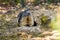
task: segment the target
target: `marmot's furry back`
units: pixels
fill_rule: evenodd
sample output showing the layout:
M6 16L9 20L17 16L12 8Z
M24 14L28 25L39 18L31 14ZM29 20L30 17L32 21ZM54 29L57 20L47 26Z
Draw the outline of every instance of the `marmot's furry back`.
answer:
M24 11L20 13L19 12L18 19L19 17L18 21L18 25L23 26L32 26L34 23L33 18L31 14L28 9Z

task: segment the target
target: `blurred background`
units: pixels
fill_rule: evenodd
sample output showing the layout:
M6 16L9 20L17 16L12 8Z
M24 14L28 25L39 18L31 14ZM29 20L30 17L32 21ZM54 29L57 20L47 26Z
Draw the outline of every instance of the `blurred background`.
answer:
M0 0L0 40L60 40L60 0ZM30 12L34 18L35 22L36 20L37 25L35 26L27 27L25 26L19 27L18 24L17 20L18 22L18 16L17 18L18 14L22 11L23 8L23 10L27 9L28 7L30 10Z

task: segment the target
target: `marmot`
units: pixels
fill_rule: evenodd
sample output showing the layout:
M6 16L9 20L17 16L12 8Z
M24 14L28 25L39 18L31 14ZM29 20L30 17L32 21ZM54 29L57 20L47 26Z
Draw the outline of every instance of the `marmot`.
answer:
M18 14L18 25L21 26L33 26L34 24L33 16L32 15L29 10L28 8L27 10L23 11Z

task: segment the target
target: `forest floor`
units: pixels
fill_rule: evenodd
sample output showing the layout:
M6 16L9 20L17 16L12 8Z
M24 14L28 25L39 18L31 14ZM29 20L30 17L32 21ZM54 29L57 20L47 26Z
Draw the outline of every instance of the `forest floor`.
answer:
M60 25L59 24L60 24L60 6L58 6L56 8L54 6L50 6L52 10L55 10L56 11L56 17L57 17L56 23L55 21L51 29L47 28L47 30L44 27L43 28L40 28L40 26L38 27L39 26L31 27L31 29L29 30L30 27L26 27L24 28L24 27L19 27L17 26L17 20L18 18L17 18L17 15L20 12L16 11L15 13L11 14L8 13L7 14L0 14L0 40L60 40ZM32 9L34 12L31 11L33 14L34 17L39 16L39 13L40 13L39 11L42 11L43 12L42 10L45 10L44 7L39 9L39 7L34 7L34 8L37 8L36 10L35 9ZM33 32L31 32L29 33L29 31L33 29ZM37 22L40 22L37 20ZM23 31L20 30L23 29ZM26 30L28 30L27 32ZM41 31L41 33L39 33ZM21 28L19 29L19 28ZM25 32L24 31L25 30ZM36 31L34 32L34 31ZM35 33L37 33L35 34ZM38 9L38 10L37 9ZM19 10L20 11L20 10ZM8 34L8 35L7 35Z

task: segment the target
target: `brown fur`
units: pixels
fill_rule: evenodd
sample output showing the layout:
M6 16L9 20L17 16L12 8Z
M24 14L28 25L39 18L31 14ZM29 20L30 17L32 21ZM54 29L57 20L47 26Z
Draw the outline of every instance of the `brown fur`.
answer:
M32 26L34 24L33 19L31 16L26 16L22 18L20 24L18 25L23 26Z

